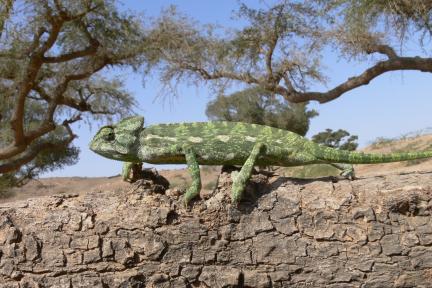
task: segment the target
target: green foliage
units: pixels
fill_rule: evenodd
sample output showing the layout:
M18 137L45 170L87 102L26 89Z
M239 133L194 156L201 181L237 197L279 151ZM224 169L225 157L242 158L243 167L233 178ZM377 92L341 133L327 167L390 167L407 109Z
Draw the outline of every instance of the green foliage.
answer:
M266 90L282 96L293 103L299 103L307 101L329 102L363 85L367 85L374 79L389 72L408 69L426 72L432 71L428 46L432 30L432 2L428 0L314 0L310 1L280 0L251 7L246 4L241 4L235 15L242 24L239 28L222 27L218 25L201 25L178 12L175 8L167 9L155 23L154 28L147 39L155 48L152 52L163 60L161 68L162 81L165 85L163 91L173 92L171 88L181 81L197 84L207 83L218 93L230 85L242 84L259 86ZM335 56L348 61L355 60L365 63L368 67L361 73L354 75L345 75L346 81L339 83L325 91L325 84L331 80L331 71L327 70L322 60L324 55L328 55L330 50ZM414 50L417 55L408 55ZM405 43L409 43L409 49L405 48Z
M358 136L354 135L350 135L350 133L342 129L335 131L331 129L327 129L324 131L312 136L312 141L329 147L352 151L356 150L358 146L357 139L358 141Z
M76 164L79 158L79 148L69 144L65 146L60 144L56 145L58 143L62 141L58 139L66 137L67 132L60 127L53 132L35 141L34 145L44 142L48 142L53 144L51 149L41 150L34 159L23 165L18 170L4 174L6 178L2 180L3 187L10 187L21 186L27 183L31 179L37 178L40 174L56 170L71 165Z
M28 180L36 178L43 173L61 169L66 166L74 165L78 162L79 156L79 148L72 145L68 145L67 147L54 147L53 149L41 151L32 161L24 165L17 171L13 173L17 180L16 185L20 186L27 183Z
M108 122L132 113L136 103L134 97L125 88L123 80L115 74L119 69L107 71L108 68L148 69L159 60L148 53L143 42L147 34L144 27L142 18L129 12L125 13L117 11L117 2L113 0L20 1L4 0L5 6L0 6L0 173L7 174L17 181L3 181L9 185L20 185L29 179L36 177L41 173L77 163L79 150L71 144L76 137L71 124L80 121L90 124L101 122Z
M17 186L17 181L16 177L12 174L3 174L1 175L0 176L0 199L3 199L8 198L14 196L14 192L12 191L11 187Z
M236 121L241 122L252 123L270 126L295 132L301 135L305 135L309 128L310 119L318 115L317 111L307 109L306 104L293 104L259 87L253 87L227 96L223 95L219 95L216 99L208 103L206 111L207 116L212 120Z
M415 0L411 1L401 0L323 0L324 9L331 20L332 27L333 25L338 33L333 38L338 47L345 53L350 56L364 56L372 52L382 52L389 47L404 49L404 44L410 40L412 44L416 42L421 46L425 46L427 42L432 34L432 2L428 0Z
M326 1L336 6L341 7L345 17L344 20L350 24L351 28L367 27L371 28L381 20L386 25L385 28L390 29L401 34L406 33L410 26L419 30L425 30L431 32L431 16L432 2L427 0L412 0L408 1L404 0L344 0L340 1Z
M152 31L147 40L151 46L156 47L153 51L159 57L164 60L166 65L161 66L162 80L168 88L180 81L185 81L197 84L201 82L210 80L217 92L236 81L251 84L256 84L270 91L282 81L289 82L292 87L301 90L306 89L311 82L321 82L325 80L320 71L320 57L319 52L324 42L314 39L321 25L316 16L319 12L316 5L307 3L295 3L296 1L282 1L266 9L254 9L242 4L237 12L236 17L247 23L244 28L236 30L220 28L211 24L203 26L178 12L174 7L167 9L155 23Z

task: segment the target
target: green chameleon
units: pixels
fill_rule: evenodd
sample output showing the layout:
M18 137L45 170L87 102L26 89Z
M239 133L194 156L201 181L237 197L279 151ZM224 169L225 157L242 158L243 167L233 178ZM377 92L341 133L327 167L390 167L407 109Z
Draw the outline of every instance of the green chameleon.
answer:
M194 198L199 195L201 188L201 182L199 165L242 165L241 171L233 175L232 200L235 204L240 201L247 182L251 175L254 165L265 166L271 165L284 167L325 163L333 165L341 170L343 175L350 178L354 178L354 171L351 165L338 164L336 163L355 164L384 163L432 157L432 151L384 154L369 154L339 150L317 144L293 132L261 125L236 122L200 122L152 125L144 128L144 117L127 117L115 125L102 127L90 143L91 150L105 157L126 162L123 171L123 176L127 177L132 163L171 164L186 164L192 177L192 182L185 195L184 200L186 205Z

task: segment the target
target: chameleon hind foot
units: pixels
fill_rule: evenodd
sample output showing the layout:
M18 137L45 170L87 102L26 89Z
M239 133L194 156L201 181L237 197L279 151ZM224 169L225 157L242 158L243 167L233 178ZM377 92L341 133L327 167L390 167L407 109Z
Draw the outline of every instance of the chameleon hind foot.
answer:
M233 184L232 187L232 201L234 204L238 204L242 198L243 193L245 189L247 181L250 179L253 168L257 159L264 149L265 145L261 143L256 143L251 152L251 153L239 172L236 171L232 173Z
M187 190L184 197L184 206L187 207L190 201L199 195L199 193L201 189L201 181L199 165L197 160L196 155L192 148L188 146L185 146L182 148L185 155L187 166L189 171L191 175L192 181L191 185Z
M351 164L345 164L333 163L329 165L331 165L336 168L340 170L341 170L340 175L341 176L345 177L347 179L352 180L356 179L355 175L355 171L353 165Z

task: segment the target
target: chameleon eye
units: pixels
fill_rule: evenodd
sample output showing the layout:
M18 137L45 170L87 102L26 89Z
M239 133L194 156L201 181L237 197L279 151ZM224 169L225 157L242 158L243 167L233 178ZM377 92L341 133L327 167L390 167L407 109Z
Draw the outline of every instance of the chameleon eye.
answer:
M114 132L110 132L108 133L103 135L104 140L109 141L113 141L115 138Z

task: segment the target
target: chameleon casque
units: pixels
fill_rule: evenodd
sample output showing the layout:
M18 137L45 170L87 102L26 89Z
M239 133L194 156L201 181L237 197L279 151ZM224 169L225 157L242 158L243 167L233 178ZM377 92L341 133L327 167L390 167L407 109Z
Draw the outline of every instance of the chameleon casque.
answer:
M199 165L242 165L241 171L233 175L232 200L235 204L240 201L247 182L251 175L254 165L265 166L270 165L287 167L321 163L331 164L343 171L340 175L354 177L354 171L351 165L339 164L364 164L393 162L432 157L432 151L383 154L370 154L340 150L317 144L295 133L267 126L237 122L203 122L164 124L155 125L144 127L144 117L135 116L123 119L116 125L101 127L89 145L91 150L105 157L126 162L123 176L129 175L130 163L173 164L186 164L192 177L192 183L186 192L184 199L186 205L194 198L199 195L201 188L201 182Z

